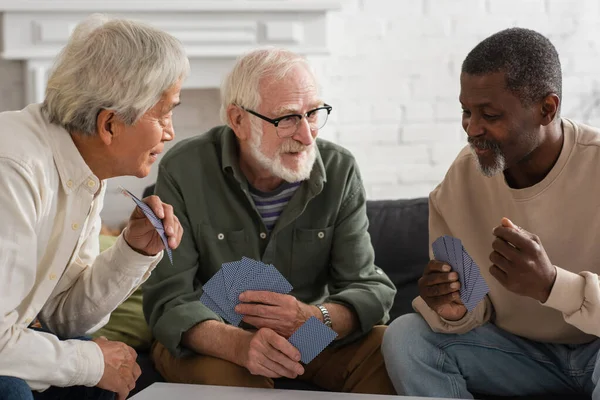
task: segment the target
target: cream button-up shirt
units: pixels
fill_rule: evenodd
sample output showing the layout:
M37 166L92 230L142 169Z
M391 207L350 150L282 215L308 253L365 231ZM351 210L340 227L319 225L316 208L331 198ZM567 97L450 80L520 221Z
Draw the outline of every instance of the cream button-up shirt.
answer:
M84 161L67 131L48 122L39 104L33 104L20 111L0 113L0 243L0 374L24 379L35 390L43 390L51 386L96 385L103 375L104 363L102 352L93 341L61 340L57 337L71 338L95 331L107 322L111 312L147 278L162 256L146 257L132 250L121 236L113 247L99 255L100 216L106 185L95 176ZM36 317L55 335L32 330L27 327Z

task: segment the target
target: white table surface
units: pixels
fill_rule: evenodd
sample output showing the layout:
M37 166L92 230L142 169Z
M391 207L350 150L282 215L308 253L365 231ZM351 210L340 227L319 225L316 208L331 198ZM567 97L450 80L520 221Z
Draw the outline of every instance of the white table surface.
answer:
M326 392L299 390L277 389L265 389L201 385L176 384L168 383L155 383L130 398L134 400L194 400L207 399L230 400L305 400L309 399L320 400L340 400L344 399L357 400L416 400L418 399L443 400L438 398L410 397L406 396L376 395L350 394L346 393Z

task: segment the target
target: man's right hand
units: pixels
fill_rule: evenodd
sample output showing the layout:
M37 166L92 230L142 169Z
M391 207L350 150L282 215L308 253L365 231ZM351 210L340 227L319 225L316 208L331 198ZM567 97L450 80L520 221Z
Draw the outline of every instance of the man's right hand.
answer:
M451 272L451 266L435 260L431 260L426 267L423 275L418 282L420 296L432 310L436 311L439 316L447 320L459 320L466 314L467 310L461 301L459 292L460 288L460 284L457 272Z
M271 378L287 377L293 379L304 373L304 369L299 362L300 358L300 352L290 343L285 338L268 328L261 328L250 336L243 344L241 358L242 356L241 364L246 368L254 375L259 375Z
M117 393L119 400L125 400L131 390L135 387L135 383L141 373L141 369L136 362L137 354L132 348L123 343L114 341L110 341L105 338L99 338L93 340L100 348L103 354L105 366L103 376L96 386L102 389Z

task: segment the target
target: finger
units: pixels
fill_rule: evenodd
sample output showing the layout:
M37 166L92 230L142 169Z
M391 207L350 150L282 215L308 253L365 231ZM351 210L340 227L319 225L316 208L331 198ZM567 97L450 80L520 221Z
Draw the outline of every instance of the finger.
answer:
M451 266L450 266L446 263L441 262L436 260L430 260L425 270L424 275L436 272L450 272L451 270Z
M140 367L138 363L136 362L133 367L134 380L137 382L138 378L140 377L141 373L142 372Z
M281 336L271 330L271 334L267 336L268 343L274 348L291 360L295 361L299 361L301 357L299 350L296 348L288 341Z
M514 246L507 242L503 239L496 237L493 242L492 245L493 250L500 254L505 258L510 261L514 261L520 258L520 253Z
M175 230L174 211L172 206L168 204L163 203L162 207L164 212L163 224L165 231L166 235L170 238L175 236L176 231Z
M120 386L119 384L119 389L117 393L118 395L118 399L121 400L126 400L128 396L130 391L126 389L126 384L125 382L121 382Z
M143 199L143 202L147 204L152 210L157 217L164 220L165 216L164 205L158 196L153 195Z
M266 291L246 291L241 293L239 297L240 301L248 303L260 303L270 305L280 305L283 301L283 297L284 295L277 293Z
M514 268L514 264L499 253L495 251L490 254L489 259L496 267L500 268L503 272L507 273L511 271L510 270Z
M433 297L428 297L424 298L424 299L431 309L436 310L440 307L446 305L453 303L462 304L459 290L451 293L444 295Z
M127 387L129 392L135 388L135 381L133 373L131 368L125 365L124 365L119 368L119 373L122 379Z
M504 286L506 286L508 282L508 275L501 269L496 265L492 265L489 269L490 274Z
M281 320L277 319L272 319L257 317L246 315L245 314L242 320L247 323L257 328L268 328L274 330L281 326Z
M175 214L174 216L175 230L176 232L174 236L170 238L170 247L173 249L177 248L181 242L181 241L184 231L178 218Z
M136 360L138 355L137 353L132 347L128 346L127 345L127 349L128 351L131 355L134 361Z
M272 359L272 355L270 355L261 360L261 365L265 368L280 376L283 376L291 379L295 379L298 375L293 368L291 369L286 368L285 366L276 361Z
M266 357L273 361L283 368L283 371L279 369L273 370L276 372L281 374L285 376L291 377L290 374L294 375L293 378L304 373L304 369L297 360L294 360L274 347L271 343L269 343L265 353ZM282 339L281 336L278 337Z
M496 237L500 238L516 247L516 249L522 250L526 250L531 249L531 235L526 231L522 229L518 230L511 227L498 226L494 229L493 233Z
M278 307L268 305L260 304L241 303L234 308L235 312L239 314L259 317L266 318L275 319L277 314Z
M421 278L421 284L425 286L430 286L447 283L457 281L459 277L457 272L452 272L450 273L434 273L426 275Z
M258 375L270 378L280 378L283 376L282 375L275 372L265 366L261 363L256 363L256 366L251 374ZM264 360L261 362L265 362ZM265 360L267 360L266 357Z
M521 228L519 227L510 220L509 218L503 217L501 221L501 225L506 227L513 228L513 229L520 230Z
M434 297L443 296L460 290L460 282L456 281L451 283L441 284L430 286L426 286L421 289L421 295L427 297Z

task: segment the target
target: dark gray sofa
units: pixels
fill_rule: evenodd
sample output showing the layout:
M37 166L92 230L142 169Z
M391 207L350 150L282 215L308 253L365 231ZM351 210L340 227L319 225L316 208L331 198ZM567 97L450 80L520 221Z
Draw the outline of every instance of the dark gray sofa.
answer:
M368 201L367 211L370 224L369 229L376 256L375 263L386 272L397 288L397 294L390 314L392 320L403 314L413 312L411 303L418 292L417 283L429 259L428 252L428 202L426 198L417 199ZM138 358L143 373L138 381L136 392L142 389L155 381L162 379L153 367L147 354L141 353ZM319 390L316 387L297 381L282 379L276 381L276 388L304 389ZM554 397L545 395L536 397L520 398L529 400L566 399L572 400L579 399L590 399L586 397L577 397L572 396ZM149 195L153 190L149 187L144 196Z

